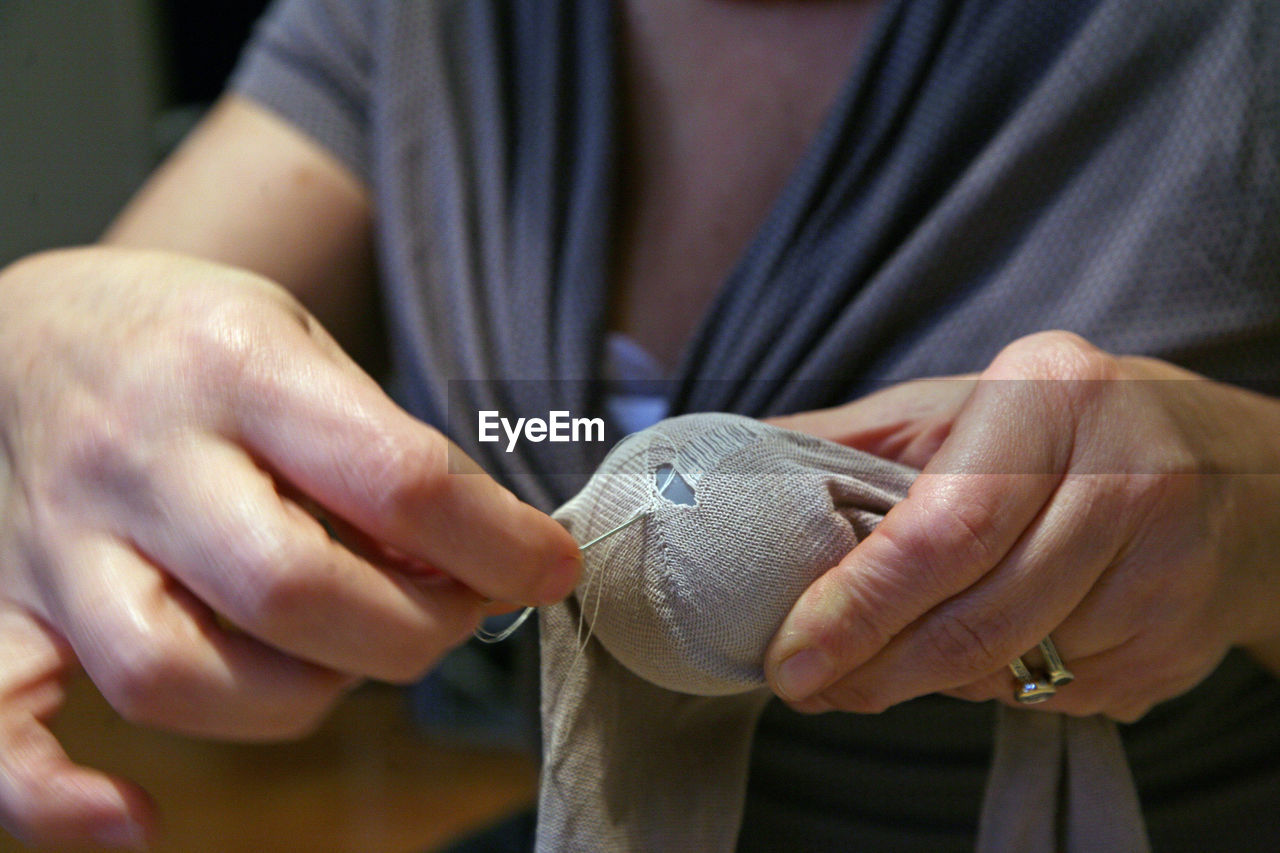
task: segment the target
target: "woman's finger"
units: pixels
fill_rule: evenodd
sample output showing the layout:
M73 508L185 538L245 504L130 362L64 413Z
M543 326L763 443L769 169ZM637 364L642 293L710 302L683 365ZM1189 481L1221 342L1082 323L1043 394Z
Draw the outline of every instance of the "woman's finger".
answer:
M246 635L224 628L206 605L141 556L130 545L106 535L83 538L60 549L58 558L82 570L70 573L57 604L57 621L82 666L109 702L126 720L193 735L241 739L272 739L298 736L310 731L337 698L355 682L351 676L293 658Z
M132 518L126 525L143 553L238 627L259 640L289 654L335 670L394 681L416 679L449 648L466 639L482 617L482 599L475 592L444 577L415 576L371 563L332 539L318 521L279 493L274 482L239 449L211 436L185 452L152 483L157 495L150 510L158 516Z
M300 359L293 351L289 359L263 359L245 374L236 410L241 438L265 466L326 508L375 539L433 565L489 598L538 604L558 601L574 587L580 574L581 558L570 535L549 517L517 499L439 433L409 416L392 402L368 377L339 361L318 356Z
M775 691L794 702L810 698L872 659L897 635L925 614L973 586L1004 561L1039 516L1083 452L1077 449L1080 421L1098 407L1097 392L1104 384L1092 380L1112 376L1113 360L1072 335L1054 333L1025 338L1005 349L982 375L945 441L912 486L906 499L891 509L877 529L807 590L785 620L766 657L766 672ZM973 673L979 661L994 662L993 648L1003 651L1010 638L967 632L963 623L940 626L939 634L954 637L948 657L958 671ZM878 706L876 697L862 696L860 701ZM1071 377L1065 382L1045 377Z
M876 711L920 695L966 684L1008 663L1029 649L1067 619L1125 547L1123 528L1112 522L1130 511L1128 479L1092 475L1066 478L1003 559L984 576L962 592L931 609L899 632L873 657L824 691L825 700L849 710ZM1125 620L1114 620L1097 626L1097 631L1089 637L1072 638L1072 649L1088 655L1123 643L1132 634Z
M1205 668L1211 669L1218 661L1217 657L1171 664L1166 650L1131 640L1095 654L1081 657L1060 648L1064 661L1075 678L1069 683L1059 686L1051 698L1036 704L1024 705L1016 700L1016 681L1006 667L970 683L938 692L955 698L978 702L995 700L1012 707L1082 716L1102 714L1122 722L1132 722L1140 718L1158 702L1174 697L1192 688L1203 679Z
M947 438L956 417L976 387L976 376L957 376L916 380L890 387L841 406L769 419L776 426L811 434L917 468L923 468Z
M133 783L72 763L45 723L63 703L62 681L73 662L67 645L37 619L11 604L0 605L0 824L13 835L32 844L94 844L112 847L140 847L154 834L155 812L149 797Z
M906 499L894 507L871 535L806 591L783 623L767 656L766 671L779 695L794 701L807 699L874 657L901 631L934 608L969 588L1004 560L1053 494L1070 452L1071 426L1068 422L1054 431L1044 427L1061 422L1049 399L1025 383L980 383L945 444L912 486ZM973 636L957 656L979 658L984 638Z

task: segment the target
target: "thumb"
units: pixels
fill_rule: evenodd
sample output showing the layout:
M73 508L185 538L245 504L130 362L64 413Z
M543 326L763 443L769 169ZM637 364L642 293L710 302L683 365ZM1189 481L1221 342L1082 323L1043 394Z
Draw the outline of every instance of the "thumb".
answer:
M935 609L976 585L1008 558L1030 527L1045 524L1045 537L1062 528L1058 517L1042 517L1042 510L1056 490L1072 450L1074 433L1069 411L1064 419L1059 397L1030 382L983 381L954 420L944 446L929 460L903 500L890 509L877 528L803 594L784 621L768 651L766 669L776 692L793 701L805 701L862 667L913 626L931 632L934 661L928 666L917 660L901 682L941 671L968 681L994 671L1015 654L1027 625L1020 619L1004 619L1001 607L985 607L981 631L949 611L939 614ZM861 710L882 710L883 689L874 695L864 691L850 701ZM1023 548L1045 547L1036 539L1021 542ZM852 695L845 683L844 697Z
M810 434L917 468L923 468L947 438L958 414L972 394L977 382L975 374L914 380L895 385L840 406L770 419L770 423L780 427Z
M576 544L563 527L500 485L439 432L409 415L349 360L319 357L311 339L278 342L283 349L275 358L263 357L244 375L237 399L238 431L253 456L293 488L371 540L447 574L483 596L498 600L543 604L562 599L576 585L582 562Z
M63 692L60 680L72 664L69 649L51 630L29 615L13 608L0 612L0 823L13 835L31 844L95 844L104 846L142 848L154 834L156 821L151 799L134 784L73 763L45 723L62 704Z

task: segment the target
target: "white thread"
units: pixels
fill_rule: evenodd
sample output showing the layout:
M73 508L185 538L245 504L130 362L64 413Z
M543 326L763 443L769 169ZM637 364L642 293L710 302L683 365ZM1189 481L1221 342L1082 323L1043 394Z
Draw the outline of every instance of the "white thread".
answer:
M566 673L566 679L585 651L590 640L598 617L600 604L603 599L604 571L593 573L579 595L579 617L577 629L577 650ZM659 507L659 501L677 474L673 467L668 473L667 477L646 506L631 518L609 531L594 538L579 548L584 550L607 538L611 537L637 521L654 513ZM587 623L586 615L592 583L596 585L596 604L590 620ZM602 562L606 568L610 563L606 556ZM588 629L584 637L582 629L585 622Z
M517 631L535 610L535 606L527 606L516 620L510 625L498 632L489 632L481 626L476 629L473 635L479 641L488 644L495 644L508 638ZM578 550L583 551L612 536L644 517L652 513L654 507L649 507L624 523L580 546ZM593 578L588 578L587 584L580 596L584 602Z
M497 632L490 632L482 626L475 628L474 637L481 642L488 644L495 644L506 639L519 629L534 611L535 607L527 606L515 620L505 628Z
M508 638L525 623L536 608L528 605L516 620L505 628L497 632L491 632L480 626L473 632L473 636L482 643L495 644ZM657 507L656 500L651 500L649 505L625 522L579 546L579 550L583 552L600 542L620 532L641 519L653 513ZM586 601L593 578L589 578L579 597L584 607L580 610L579 627L579 639L580 651L590 639L590 629L585 639L581 635L581 626L585 612ZM655 497L661 497L676 475L673 467L662 485L658 489ZM597 613L593 615L593 622L598 613L598 607L601 596L597 594Z
M590 574L583 585L577 590L578 608L578 621L575 653L563 673L563 678L568 682L577 667L583 663L599 615L605 581L605 574L611 567L610 555L606 553L601 558L599 570ZM584 551L613 536L660 509L665 492L677 475L674 465L667 473L667 477L652 495L646 505L625 522L581 545L580 550ZM563 739L568 730L558 725L549 734L548 754L553 755L563 754ZM596 600L593 608L589 600L594 589ZM656 477L645 477L649 483L656 484ZM586 615L589 609L593 610L589 619ZM561 718L560 723L568 723L567 719ZM550 771L554 774L558 771L554 768Z

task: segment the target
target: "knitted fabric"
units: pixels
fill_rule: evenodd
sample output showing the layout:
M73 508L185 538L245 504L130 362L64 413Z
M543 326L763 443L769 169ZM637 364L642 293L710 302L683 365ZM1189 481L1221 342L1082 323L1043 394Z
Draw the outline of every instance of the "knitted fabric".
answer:
M904 497L916 471L821 439L728 414L675 417L626 439L614 449L585 489L554 514L584 544L640 515L640 519L588 551L584 580L571 600L542 611L544 764L539 812L539 851L732 851L741 819L752 732L768 697L761 663L768 643L803 590L871 532L893 504ZM1067 816L1081 823L1063 835L1068 849L1105 849L1075 844L1075 838L1113 850L1143 850L1140 815L1115 728L1101 719L1065 722L1042 712L1014 711L1004 715L979 846L986 849L1052 850L1058 848L1058 781L1064 742L1084 750L1085 759L1072 758L1066 768L1080 772L1068 790L1082 790Z

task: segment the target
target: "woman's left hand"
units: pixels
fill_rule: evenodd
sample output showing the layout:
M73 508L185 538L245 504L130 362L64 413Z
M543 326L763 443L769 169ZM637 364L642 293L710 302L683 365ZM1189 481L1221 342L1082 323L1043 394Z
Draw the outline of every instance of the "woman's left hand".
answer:
M1262 660L1280 632L1280 476L1280 401L1214 382L1154 359L1112 356L1065 332L1024 337L1007 347L980 376L908 382L838 408L777 419L778 425L815 434L923 468L908 497L890 511L878 529L809 588L789 614L770 647L765 668L774 690L799 710L876 712L913 697L938 692L966 699L1015 702L1009 663L1050 633L1076 680L1038 708L1130 720L1205 679L1232 645L1257 644Z

